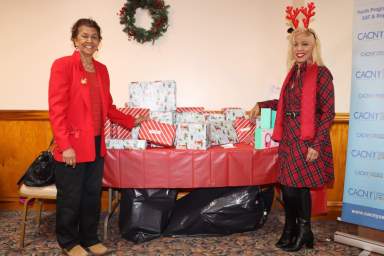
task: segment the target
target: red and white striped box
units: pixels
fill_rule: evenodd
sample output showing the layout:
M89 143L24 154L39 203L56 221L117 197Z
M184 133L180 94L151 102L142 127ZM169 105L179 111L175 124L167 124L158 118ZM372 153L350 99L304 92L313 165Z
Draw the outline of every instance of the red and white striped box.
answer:
M257 125L250 120L245 118L237 118L234 122L234 126L238 137L238 141L241 142L248 143L246 144L254 145L254 135L256 126Z
M174 140L175 140L176 130L176 126L174 125L162 123L153 120L149 120L141 123L141 127L139 133L139 139L143 139L155 144L167 146L173 146Z
M177 107L176 110L177 113L188 112L199 113L203 113L204 111L204 107Z
M113 123L108 119L107 120L104 125L104 131L105 139L114 139L117 135L117 131L116 127L117 125Z
M131 130L123 127L117 124L113 123L109 120L107 120L105 124L104 130L105 138L122 139L131 139ZM143 108L119 108L118 110L125 114L128 114L136 118L139 116L145 116L149 117L149 109Z

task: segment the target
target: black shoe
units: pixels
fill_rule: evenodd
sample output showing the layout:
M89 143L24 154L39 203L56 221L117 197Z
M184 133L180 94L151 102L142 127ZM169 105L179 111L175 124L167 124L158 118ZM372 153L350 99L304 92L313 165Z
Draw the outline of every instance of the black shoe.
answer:
M290 246L295 242L297 235L297 231L295 227L293 228L284 228L283 232L280 238L276 244L274 245L277 247L282 249L288 246Z
M307 248L313 249L314 241L314 236L311 230L311 226L310 222L300 218L298 219L299 225L299 230L296 241L290 245L287 246L282 248L284 251L291 252L295 252L300 250L304 246Z

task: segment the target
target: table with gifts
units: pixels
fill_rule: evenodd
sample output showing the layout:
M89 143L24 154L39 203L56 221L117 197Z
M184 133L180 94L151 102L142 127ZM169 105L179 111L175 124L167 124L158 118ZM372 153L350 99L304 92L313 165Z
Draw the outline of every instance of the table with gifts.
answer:
M213 187L240 186L258 185L275 183L277 178L277 170L276 166L277 154L277 148L273 148L261 150L254 150L252 146L240 143L235 145L234 148L212 147L207 150L188 150L169 148L154 148L143 150L118 150L112 149L108 150L105 159L105 163L103 183L105 187L124 188L190 188Z
M277 144L270 140L274 122L275 115L274 111L263 109L261 119L255 122L247 118L244 110L237 108L224 108L220 111L205 111L203 107L176 107L176 86L174 81L131 83L130 88L128 107L119 109L125 113L133 116L146 115L152 119L141 123L140 127L129 130L109 122L105 125L106 135L107 152L105 159L103 186L109 188L109 213L105 220L105 231L107 230L108 220L113 213L112 204L112 189L139 188L171 188L182 189L257 186L276 183L278 174L277 161ZM313 213L317 214L326 212L326 189L312 190Z

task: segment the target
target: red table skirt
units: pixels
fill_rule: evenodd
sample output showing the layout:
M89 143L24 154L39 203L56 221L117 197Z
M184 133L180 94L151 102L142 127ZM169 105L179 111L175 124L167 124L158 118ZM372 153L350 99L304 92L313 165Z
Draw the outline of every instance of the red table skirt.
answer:
M211 148L207 150L180 150L172 148L155 148L144 150L116 150L112 149L108 150L105 159L103 186L115 188L194 188L242 186L272 184L276 182L278 173L277 166L277 148L273 148L260 150L256 150L251 146L244 144L236 144L236 148L229 148L225 149L219 146ZM314 215L326 212L326 189L311 191L313 204L312 209Z
M107 187L126 188L191 188L214 187L243 186L275 183L277 178L277 170L276 166L277 156L277 148L261 150L254 150L251 146L244 144L237 144L235 148L225 149L221 147L214 147L207 150L180 150L167 148L141 150L108 150L105 159L105 163L103 185Z

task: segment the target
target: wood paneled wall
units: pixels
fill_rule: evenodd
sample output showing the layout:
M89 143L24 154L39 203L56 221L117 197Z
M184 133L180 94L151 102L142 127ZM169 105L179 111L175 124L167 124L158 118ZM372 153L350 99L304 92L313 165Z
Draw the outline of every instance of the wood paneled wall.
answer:
M47 111L16 111L0 110L0 208L17 208L21 206L18 202L18 187L16 184L18 180L32 161L41 151L46 149L50 142L52 135ZM332 212L339 212L341 205L343 192L348 128L348 123L349 115L340 113L336 115L335 121L331 130L331 136L334 153L336 182L328 189L328 204ZM105 204L106 197L104 193L103 200Z
M331 128L331 139L333 151L334 164L335 174L335 180L333 186L329 186L328 193L328 206L330 213L334 218L338 217L341 210L343 194L345 172L346 162L347 148L348 136L349 118L349 114L340 113L337 114L334 122Z

